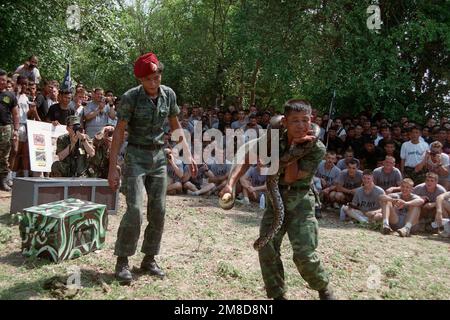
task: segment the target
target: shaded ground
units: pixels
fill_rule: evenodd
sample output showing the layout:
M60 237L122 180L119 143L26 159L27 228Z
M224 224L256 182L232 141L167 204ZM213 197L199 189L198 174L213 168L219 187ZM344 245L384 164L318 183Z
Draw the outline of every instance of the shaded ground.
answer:
M72 297L76 299L266 299L256 253L252 248L253 241L257 238L259 222L263 213L259 209L242 207L229 211L218 209L216 197L198 198L179 196L168 197L166 228L163 236L162 251L158 261L168 274L165 280L157 280L148 276L136 274L136 281L129 287L119 286L113 276L114 263L113 250L118 225L124 212L123 197L118 216L111 216L106 246L104 250L56 265L43 260L30 261L21 256L18 226L8 226L9 195L0 191L0 299L51 299ZM335 212L326 212L320 222L320 240L318 252L330 274L337 296L343 299L450 299L450 241L434 235L417 235L406 239L395 236L384 236L379 232L355 224L339 222ZM288 299L317 299L317 293L309 289L298 273L291 259L292 252L287 237L283 241L282 252L288 290ZM72 267L80 267L82 289L72 295L59 295L53 291L44 289L44 283L55 276L68 277ZM131 259L132 265L138 267L143 256L139 253Z

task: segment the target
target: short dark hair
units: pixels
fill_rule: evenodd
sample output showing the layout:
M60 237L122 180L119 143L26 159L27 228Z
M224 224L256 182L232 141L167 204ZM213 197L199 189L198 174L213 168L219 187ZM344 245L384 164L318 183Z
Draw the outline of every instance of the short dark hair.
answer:
M358 162L354 159L353 159L349 161L347 165L358 165Z
M390 144L395 146L395 142L392 140L388 140L384 141L384 143L385 147L386 145Z
M286 117L292 112L301 112L303 111L310 115L311 115L312 111L312 108L310 102L306 100L300 99L291 99L286 102L284 106L284 114Z
M5 70L1 69L0 70L0 76L7 76L7 72Z
M365 137L363 140L363 143L366 144L374 144L374 140L373 139L369 137Z
M409 132L414 131L412 130L417 130L421 131L423 129L418 125L414 125L410 127L408 131Z
M365 169L363 172L363 175L368 175L372 176L373 175L373 171L369 169Z
M331 126L328 131L333 130L333 131L337 131L338 129L338 127L336 126Z

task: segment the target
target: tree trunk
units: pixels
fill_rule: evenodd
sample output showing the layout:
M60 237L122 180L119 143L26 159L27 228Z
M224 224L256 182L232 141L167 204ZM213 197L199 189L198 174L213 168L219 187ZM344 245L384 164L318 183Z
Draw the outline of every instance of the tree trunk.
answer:
M252 76L251 83L250 102L250 106L255 104L256 96L256 85L258 77L259 72L261 67L261 63L260 59L257 59L255 64L255 68L253 73Z

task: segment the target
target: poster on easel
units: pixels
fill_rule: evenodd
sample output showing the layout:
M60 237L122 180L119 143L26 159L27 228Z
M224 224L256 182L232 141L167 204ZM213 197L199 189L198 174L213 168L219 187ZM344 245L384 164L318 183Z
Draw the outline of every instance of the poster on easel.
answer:
M37 172L51 172L51 167L54 161L58 160L56 153L56 142L58 137L67 133L66 126L60 125L54 126L50 123L35 121L31 120L27 120L27 132L29 145L30 165L31 170Z

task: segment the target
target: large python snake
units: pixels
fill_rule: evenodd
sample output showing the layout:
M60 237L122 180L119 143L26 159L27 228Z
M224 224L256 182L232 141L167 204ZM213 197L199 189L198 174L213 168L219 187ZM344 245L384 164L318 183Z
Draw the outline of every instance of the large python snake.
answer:
M316 138L316 140L300 144L292 144L287 152L282 155L279 160L279 168L276 174L268 175L266 180L267 190L267 196L271 202L274 212L274 218L271 226L269 230L266 234L261 236L255 241L253 246L255 250L259 250L265 246L275 235L280 229L283 223L285 214L284 206L278 183L279 183L281 169L284 168L291 163L300 159L309 152L316 142L320 132L320 127L315 124L311 124L312 130ZM230 172L229 179L231 178L233 172L238 168L238 164L244 163L246 157L252 153L257 154L258 143L262 139L266 139L268 144L270 144L270 129L279 129L281 126L281 116L272 118L266 134L257 139L251 140L240 147L233 161L233 165ZM219 200L220 207L226 210L233 208L235 203L235 184L232 188L232 193L226 193Z

